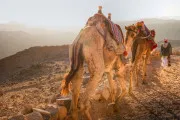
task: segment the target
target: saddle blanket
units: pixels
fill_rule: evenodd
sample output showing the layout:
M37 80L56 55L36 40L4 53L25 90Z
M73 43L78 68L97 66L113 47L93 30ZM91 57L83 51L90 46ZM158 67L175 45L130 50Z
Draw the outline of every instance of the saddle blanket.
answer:
M112 21L108 19L110 26L111 31L114 39L115 39L118 44L124 42L124 39L122 31L119 25L113 23Z

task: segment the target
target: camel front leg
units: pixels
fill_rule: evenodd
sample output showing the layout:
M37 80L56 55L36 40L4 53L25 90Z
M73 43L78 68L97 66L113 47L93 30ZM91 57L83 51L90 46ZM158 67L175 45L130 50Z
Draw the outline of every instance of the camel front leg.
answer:
M81 104L83 107L84 112L88 120L92 120L91 116L89 112L90 108L91 108L90 101L90 100L95 93L95 91L99 81L101 80L104 73L104 64L103 55L103 51L97 51L99 52L95 51L89 51L90 56L89 54L86 59L86 60L90 74L90 78L87 84L86 89L86 90L83 97L79 100L81 100Z
M138 66L137 67L139 58L137 58L136 60L135 58L134 64L133 62L130 74L129 89L129 94L132 94L133 82L134 74L136 77L135 78L137 79L137 74L136 70Z
M132 86L133 88L132 83L134 75L134 69L135 71L134 66L134 64L131 69L130 74L129 87L129 94L131 94L132 90Z
M136 81L135 84L138 88L139 84L139 81L140 69L141 64L140 63L137 65L137 69L136 67L134 71L135 71L136 79L135 77Z
M147 74L146 76L147 65L148 57L147 54L143 61L143 74L142 83L144 84L148 83L146 81L146 78Z
M121 65L118 70L116 74L117 74L118 80L120 84L121 92L121 93L118 97L116 101L120 101L126 94L126 90L125 77L125 73L126 69L124 64L121 64Z
M115 102L115 89L113 77L113 72L111 71L112 72L108 72L107 75L110 87L111 98L111 102L113 102L110 104L114 104Z
M90 108L91 108L90 101L91 98L94 94L99 81L100 81L104 72L105 71L99 70L101 71L94 71L94 73L90 75L93 77L90 77L90 79L87 85L87 88L86 89L84 98L82 98L82 104L84 104L84 110L85 114L88 119L88 120L92 120L91 116L89 112Z

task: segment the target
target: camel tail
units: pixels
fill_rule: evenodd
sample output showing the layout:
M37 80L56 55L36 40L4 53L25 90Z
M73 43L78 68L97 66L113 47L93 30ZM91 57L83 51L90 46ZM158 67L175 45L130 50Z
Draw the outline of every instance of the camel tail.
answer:
M82 44L78 43L78 41L74 43L73 44L71 52L70 60L71 66L70 72L66 75L65 76L63 81L62 79L61 86L61 95L63 95L64 96L69 94L71 87L70 88L71 84L70 86L71 80L72 80L74 76L77 72L80 66L83 62L82 51Z

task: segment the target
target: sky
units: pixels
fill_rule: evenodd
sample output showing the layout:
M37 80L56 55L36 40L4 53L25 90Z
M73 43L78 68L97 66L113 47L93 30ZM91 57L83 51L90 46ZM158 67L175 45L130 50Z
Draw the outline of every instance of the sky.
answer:
M68 28L72 28L82 26L86 23L87 19L95 13L96 13L99 5L103 6L103 12L106 16L110 12L112 15L112 20L115 21L134 20L146 18L157 18L167 16L180 16L180 0L0 0L0 23L5 23L13 21L30 26L38 26L52 28L61 28L59 29Z

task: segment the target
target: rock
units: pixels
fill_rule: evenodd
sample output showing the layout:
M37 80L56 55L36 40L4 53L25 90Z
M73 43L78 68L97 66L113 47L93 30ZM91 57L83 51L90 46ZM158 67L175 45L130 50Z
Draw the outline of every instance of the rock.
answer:
M14 116L8 119L9 120L25 120L25 119L24 115L16 115L18 116Z
M60 99L56 99L56 102L58 106L64 106L68 109L66 110L69 111L71 104L71 98L58 98Z
M0 117L0 120L8 120L8 117L6 116L2 116L4 117Z
M53 95L51 99L51 103L55 103L57 98L56 95Z
M25 115L25 120L43 120L43 119L42 115L38 112L32 112L32 113Z
M55 104L48 104L45 109L49 107L53 107L55 108L59 107Z
M46 103L50 102L49 101L49 99L47 98L43 101Z
M52 106L49 106L44 110L36 108L33 108L34 113L35 112L38 112L42 115L43 119L44 120L57 120L58 118L58 108L56 108Z
M90 78L90 76L84 76L83 79L83 81L82 85L85 86L88 82Z
M169 120L173 119L174 117L172 114L168 113L162 116Z
M50 88L50 92L52 92L54 93L58 90L56 88L52 87Z
M180 113L178 113L177 116L178 120L180 119Z
M42 116L44 120L49 120L51 118L50 113L49 111L48 113L48 111L36 108L33 108L34 113L35 112L39 112Z
M14 93L13 96L12 94L10 98L12 99L16 98L15 97Z
M4 93L1 89L0 92L0 96L3 96Z
M44 114L49 114L51 113L47 111L42 109L34 108L33 107L33 112L38 112Z
M55 103L56 101L56 99L61 98L61 95L59 94L55 94L57 95L53 95L50 101L51 103Z
M45 109L45 110L49 112L50 112L50 120L57 120L58 118L58 108L52 107L54 106L50 106Z
M25 105L23 110L20 112L24 115L25 115L33 112L32 107L32 105L28 104L26 105Z
M59 106L58 109L58 116L59 120L64 120L66 118L67 114L67 108L64 106Z

